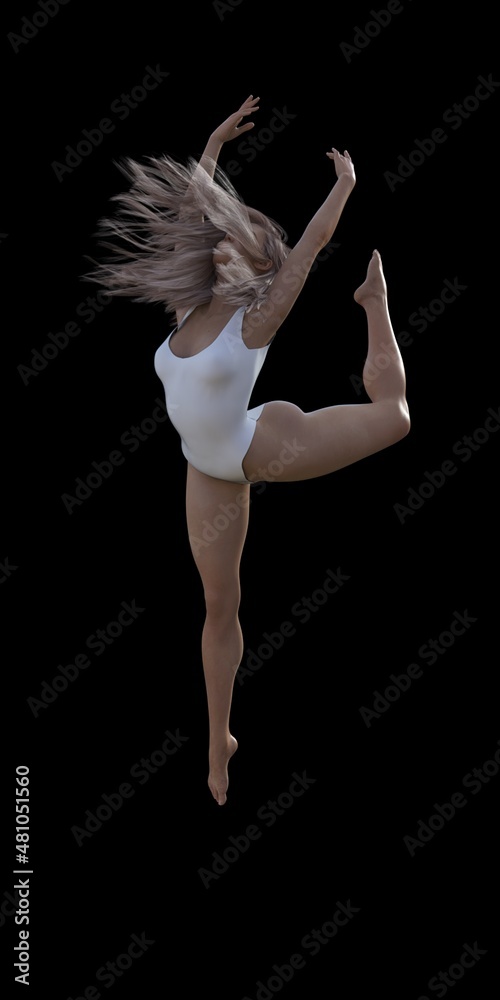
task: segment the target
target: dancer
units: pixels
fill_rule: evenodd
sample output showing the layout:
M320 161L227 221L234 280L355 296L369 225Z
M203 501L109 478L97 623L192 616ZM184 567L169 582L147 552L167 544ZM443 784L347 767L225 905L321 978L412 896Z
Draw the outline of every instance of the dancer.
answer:
M154 354L154 368L164 387L168 416L178 432L186 462L186 512L191 551L203 585L206 616L200 641L209 715L209 789L219 806L227 801L228 763L239 744L230 731L230 714L235 676L245 647L238 615L241 595L240 563L248 526L250 485L261 481L284 483L325 476L401 441L410 430L404 367L389 315L387 290L380 253L374 249L364 280L353 295L367 316L368 348L363 377L369 403L332 405L306 413L291 401L273 400L247 410L250 397L270 346L302 290L316 257L331 239L357 179L350 153L332 148L327 154L336 172L335 183L293 248L288 247L286 233L275 220L244 203L217 162L222 146L254 127L253 121L242 122L257 111L259 98L252 95L211 134L199 163L190 158L185 166L168 156L150 157L145 165L128 159L119 167L132 184L127 192L113 197L122 204L115 216L99 221L100 242L113 253L85 277L103 284L112 295L126 295L139 302L162 303L176 325ZM223 509L233 511L222 531L217 529ZM377 365L377 378L368 375L382 353L385 366ZM214 527L207 542L207 522Z

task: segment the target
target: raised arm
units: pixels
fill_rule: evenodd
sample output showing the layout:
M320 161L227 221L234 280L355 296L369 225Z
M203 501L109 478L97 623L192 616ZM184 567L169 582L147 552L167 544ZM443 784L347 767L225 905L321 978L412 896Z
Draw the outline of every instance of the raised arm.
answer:
M254 122L248 122L240 127L240 123L244 117L259 110L258 105L260 98L250 95L237 111L230 115L211 135L200 160L200 164L213 178L215 164L218 159L223 144L240 136L254 127Z
M300 242L304 240L313 246L317 246L316 254L329 242L337 226L344 207L356 181L354 167L349 153L345 149L343 157L336 149L332 148L332 152L326 154L334 163L337 176L337 180L331 192L319 209L315 214L306 228Z
M239 126L244 117L258 111L259 96L254 98L251 94L237 111L233 113L220 125L211 134L198 164L197 170L202 169L206 171L210 177L214 177L215 169L223 144L237 138L254 127L254 122L248 122ZM189 213L191 206L190 194L188 189L181 211L181 218Z
M262 343L267 343L285 319L301 291L316 257L331 239L335 231L348 198L356 183L354 167L349 153L346 149L343 156L332 146L332 151L327 153L335 168L337 179L330 193L307 225L301 237L272 281L266 301L258 310L252 310L250 327L262 329Z

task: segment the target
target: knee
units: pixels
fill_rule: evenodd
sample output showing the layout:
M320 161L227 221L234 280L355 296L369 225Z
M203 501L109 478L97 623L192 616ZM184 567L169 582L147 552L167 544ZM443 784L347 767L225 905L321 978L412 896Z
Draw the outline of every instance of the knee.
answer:
M227 621L231 620L237 616L240 602L240 591L239 586L227 587L229 586L223 586L219 587L211 587L205 589L205 604L207 617L214 623L218 622L222 624Z
M400 440L409 434L411 427L411 421L409 409L406 399L405 399L400 402L399 408L398 425Z
M391 406L390 432L392 443L396 443L401 440L409 434L411 427L411 420L408 405L406 399L395 401Z

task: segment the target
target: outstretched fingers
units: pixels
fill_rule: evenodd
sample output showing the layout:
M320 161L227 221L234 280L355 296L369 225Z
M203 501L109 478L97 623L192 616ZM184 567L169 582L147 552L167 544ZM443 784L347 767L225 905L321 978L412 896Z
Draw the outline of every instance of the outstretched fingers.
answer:
M343 156L335 147L331 147L331 151L327 151L326 155L334 162L337 177L339 177L343 174L347 175L354 184L355 182L355 174L353 161L348 151L344 150Z

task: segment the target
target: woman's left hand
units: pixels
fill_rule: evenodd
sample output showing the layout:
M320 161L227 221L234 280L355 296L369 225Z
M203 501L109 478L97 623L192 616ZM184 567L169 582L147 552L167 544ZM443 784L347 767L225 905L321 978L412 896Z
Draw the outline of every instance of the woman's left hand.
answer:
M244 116L252 114L255 111L259 110L257 104L260 98L250 95L237 111L231 115L212 133L212 137L218 140L219 142L224 143L236 138L254 127L254 122L248 122L240 127L238 127Z
M348 177L353 186L356 182L356 177L353 163L349 153L346 149L344 155L340 154L336 148L332 147L332 152L327 152L327 156L333 161L337 176L338 179L343 175Z

